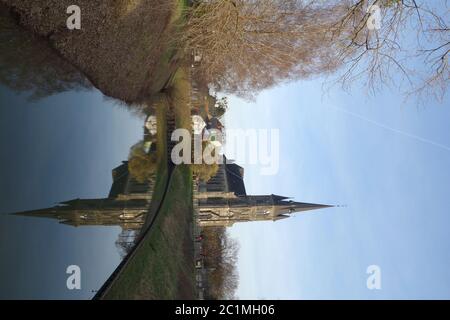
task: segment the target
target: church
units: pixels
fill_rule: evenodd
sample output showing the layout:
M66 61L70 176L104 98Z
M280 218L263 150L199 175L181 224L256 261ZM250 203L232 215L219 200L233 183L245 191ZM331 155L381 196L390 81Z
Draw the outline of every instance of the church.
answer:
M198 190L195 197L198 201L198 218L200 226L207 227L215 226L220 227L232 226L235 222L262 221L276 221L287 218L292 214L298 212L329 207L328 205L315 204L291 201L288 197L273 195L247 195L244 182L244 169L238 165L229 160L224 156L222 163L219 167L218 171L214 177L206 183L199 183Z
M226 227L238 222L261 221L276 221L287 218L293 213L330 207L326 205L298 202L293 201L286 197L275 195L247 195L244 182L244 169L224 157L223 161L214 177L207 182L198 182L194 189L194 201L196 205L198 223L202 227ZM75 199L59 203L55 207L14 213L18 215L56 219L61 223L73 226L92 226L96 225L111 226L119 226L124 230L139 230L144 222L151 202L155 178L142 184L132 177L128 169L128 162L124 161L121 165L112 170L113 182L108 197L96 199Z

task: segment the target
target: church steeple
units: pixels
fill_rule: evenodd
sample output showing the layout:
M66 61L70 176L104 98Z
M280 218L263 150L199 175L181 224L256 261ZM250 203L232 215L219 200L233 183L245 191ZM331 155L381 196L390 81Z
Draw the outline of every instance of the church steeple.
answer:
M63 202L55 206L50 208L13 213L16 215L55 219L64 224L71 225L76 227L81 226L91 226L95 225L110 226L120 226L124 229L138 229L142 226L149 204L148 200L142 199L131 199L125 200L106 198L101 199L75 199Z
M296 212L300 212L331 207L332 206L326 205L309 203L297 202L291 200L287 197L275 195L269 195L239 196L227 194L221 197L216 193L210 197L203 195L199 200L199 219L200 225L205 227L212 226L230 226L237 222L260 221L276 221L290 217L290 215Z
M332 207L334 206L330 205L316 204L312 203L298 202L290 200L276 200L276 208L283 211L286 210L289 212L283 212L279 214L283 214L287 213L290 214L292 213L306 211L310 210L314 210ZM290 198L286 198L284 199L288 199Z
M292 201L289 197L277 195L247 195L243 179L243 169L235 164L226 163L220 167L215 177L200 191L196 191L194 196L198 204L198 221L201 227L219 226L223 227L232 225L237 222L262 221L276 221L288 218L294 213L331 207L327 205ZM21 215L56 219L63 223L75 226L88 225L118 225L125 229L138 229L142 226L151 200L154 180L143 184L133 179L128 171L128 162L124 163L113 170L113 183L108 197L101 199L76 199L63 202L51 208L15 213Z
M107 198L93 199L75 199L62 202L53 207L49 208L13 213L17 215L56 219L61 223L77 227L82 226L102 225L107 226L121 226L124 230L133 229L140 229L145 219L152 197L154 179L144 183L137 182L130 174L128 168L128 162L124 161L121 165L112 170L112 174L113 182L109 194Z

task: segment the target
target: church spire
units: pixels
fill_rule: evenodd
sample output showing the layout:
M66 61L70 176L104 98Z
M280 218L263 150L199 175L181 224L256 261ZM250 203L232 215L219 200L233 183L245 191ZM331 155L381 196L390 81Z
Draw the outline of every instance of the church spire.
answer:
M230 226L237 222L264 221L276 221L289 218L292 213L319 209L333 207L329 205L317 204L292 201L287 197L276 195L247 195L222 198L215 194L210 197L200 199L199 204L199 219L200 225L205 227L214 226Z
M333 205L329 205L319 204L300 202L297 202L290 200L286 204L290 210L289 214L290 213L305 211L312 210L327 208L334 207Z
M332 207L334 207L330 205L316 204L314 203L298 202L291 200L286 200L291 198L274 195L271 195L273 202L273 209L272 216L289 216L294 213L312 210L314 210Z

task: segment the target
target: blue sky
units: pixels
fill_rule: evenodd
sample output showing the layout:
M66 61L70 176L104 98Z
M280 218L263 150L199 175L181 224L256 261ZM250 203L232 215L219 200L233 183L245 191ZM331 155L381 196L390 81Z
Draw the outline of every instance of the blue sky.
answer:
M391 90L382 90L376 97L369 97L356 86L349 95L335 87L325 94L321 89L322 79L287 84L262 92L256 101L251 103L232 97L226 119L228 128L252 128L256 122L259 128L279 128L281 143L280 170L276 176L261 176L258 166L245 166L245 180L248 194L277 194L290 196L299 201L344 205L340 207L310 212L277 222L237 224L229 230L240 242L239 264L240 284L237 294L239 298L282 298L287 299L338 298L376 299L393 298L450 298L450 272L447 267L450 260L450 237L447 230L450 220L448 213L448 192L450 185L450 139L448 121L450 117L449 100L419 107L414 99L404 103L404 97ZM367 290L366 285L366 267L373 264L381 266L382 290Z

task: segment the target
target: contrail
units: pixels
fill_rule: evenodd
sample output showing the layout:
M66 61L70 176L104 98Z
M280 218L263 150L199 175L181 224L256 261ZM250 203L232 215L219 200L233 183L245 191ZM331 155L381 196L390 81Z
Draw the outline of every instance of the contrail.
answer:
M415 140L418 141L438 147L447 151L450 151L450 147L436 142L431 140L426 139L419 136L402 131L388 126L360 115L336 106L329 106L335 109L344 113L360 119L367 122L379 127L402 135Z

